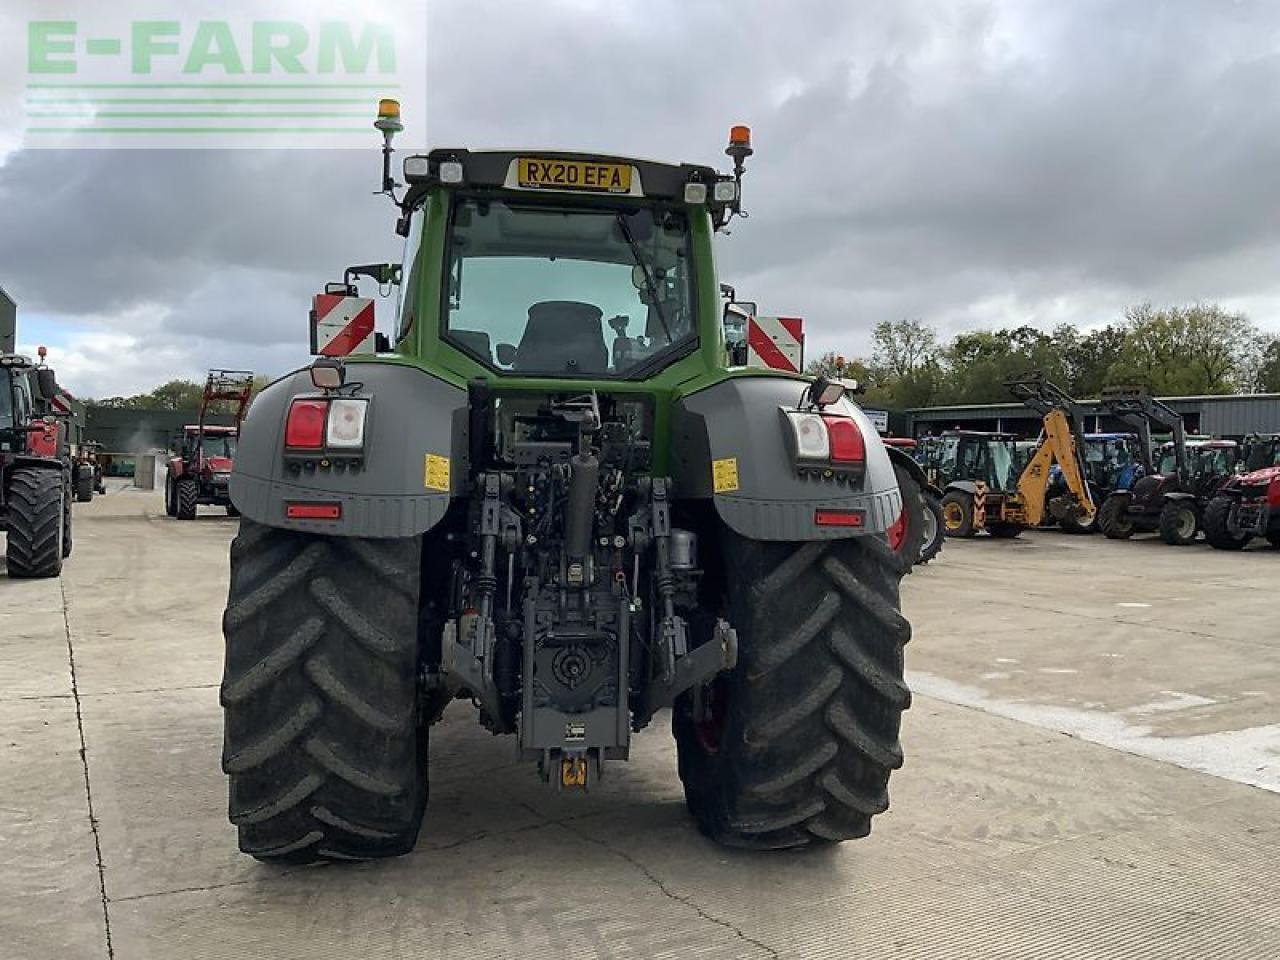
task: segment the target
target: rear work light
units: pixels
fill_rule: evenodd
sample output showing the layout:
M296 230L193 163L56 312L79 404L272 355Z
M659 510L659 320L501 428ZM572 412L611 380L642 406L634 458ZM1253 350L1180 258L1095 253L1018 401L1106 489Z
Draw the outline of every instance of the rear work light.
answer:
M330 401L319 399L295 399L291 403L286 423L285 436L285 447L292 449L317 450L323 449Z

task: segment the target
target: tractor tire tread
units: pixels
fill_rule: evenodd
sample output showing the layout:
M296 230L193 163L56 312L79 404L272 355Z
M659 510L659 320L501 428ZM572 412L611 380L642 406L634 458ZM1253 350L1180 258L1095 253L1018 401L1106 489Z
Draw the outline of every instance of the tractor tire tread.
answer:
M267 527L244 519L232 549L231 587L224 622L226 665L220 693L225 712L224 769L230 776L229 819L238 827L241 850L262 860L297 864L321 860L365 860L405 854L414 846L426 804L426 731L417 706L417 600L421 537L367 542L315 536ZM320 574L341 569L341 578Z
M175 515L177 519L186 521L195 519L197 514L199 495L199 487L196 481L187 477L177 480L175 488Z
M1230 513L1234 500L1228 496L1219 496L1212 499L1204 511L1203 526L1206 540L1213 547L1220 550L1239 551L1247 546L1251 538L1247 536L1241 537L1230 530Z
M698 737L689 695L680 699L672 716L687 804L703 833L726 845L751 849L775 849L820 845L866 835L872 817L887 808L887 780L903 759L899 739L901 713L911 700L903 678L903 647L910 638L910 626L897 609L899 584L905 566L882 537L795 543L752 542L724 529L730 591L729 619L739 631L739 667L721 679L731 690L724 733L715 751L708 751Z
M62 473L52 468L20 466L11 471L9 482L6 555L8 575L12 578L48 578L60 575L64 558L63 540L66 532L66 499Z

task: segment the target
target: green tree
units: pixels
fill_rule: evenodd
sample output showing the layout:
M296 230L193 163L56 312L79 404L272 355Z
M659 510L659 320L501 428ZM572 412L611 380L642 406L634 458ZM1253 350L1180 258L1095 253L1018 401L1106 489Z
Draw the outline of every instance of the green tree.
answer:
M1112 380L1134 380L1147 384L1156 394L1171 395L1221 394L1231 392L1247 385L1251 356L1259 334L1255 325L1243 314L1229 312L1217 305L1200 303L1184 307L1154 308L1149 302L1127 309L1124 346L1110 372Z

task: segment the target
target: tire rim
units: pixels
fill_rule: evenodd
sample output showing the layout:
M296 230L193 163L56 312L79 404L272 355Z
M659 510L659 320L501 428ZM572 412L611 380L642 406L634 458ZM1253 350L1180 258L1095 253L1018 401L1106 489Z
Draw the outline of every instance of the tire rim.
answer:
M1180 518L1177 530L1178 534L1181 539L1190 539L1194 537L1196 530L1196 518L1194 512L1187 510L1180 511Z
M958 503L950 502L943 506L944 523L947 530L952 531L958 530L963 526L964 520L964 512Z
M923 531L922 552L936 539L938 530L936 517L931 509L925 509L924 514Z
M728 692L726 680L722 676L716 678L712 683L703 688L701 714L694 717L694 733L697 741L706 754L715 754L719 752L728 718Z

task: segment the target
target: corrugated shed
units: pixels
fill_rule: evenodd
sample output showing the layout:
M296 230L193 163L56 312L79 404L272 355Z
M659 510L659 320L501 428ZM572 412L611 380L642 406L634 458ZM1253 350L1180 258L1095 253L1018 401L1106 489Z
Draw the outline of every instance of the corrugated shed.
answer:
M1180 397L1159 398L1183 416L1187 431L1229 438L1239 438L1251 433L1280 433L1280 394L1250 394L1244 395ZM913 435L932 433L958 426L968 429L996 430L1001 429L1030 435L1038 430L1039 418L1020 403L1003 404L957 405L915 409L905 412L910 422L909 433ZM1099 417L1086 423L1086 430L1122 430L1123 425ZM1096 409L1098 401L1081 401L1080 405L1087 411Z

